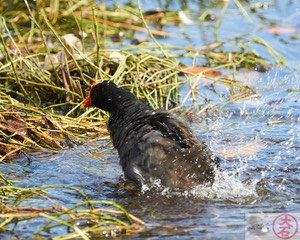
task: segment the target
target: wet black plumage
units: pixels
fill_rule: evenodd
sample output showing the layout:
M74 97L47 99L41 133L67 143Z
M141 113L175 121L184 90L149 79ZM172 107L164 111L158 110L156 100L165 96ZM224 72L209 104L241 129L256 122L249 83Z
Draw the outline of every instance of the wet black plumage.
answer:
M174 115L162 110L154 110L142 101L138 100L136 96L129 91L125 89L117 87L114 83L106 81L92 86L89 97L84 102L84 107L93 106L109 112L111 115L108 123L108 127L114 146L118 151L120 158L120 162L126 178L141 186L144 184L150 184L155 180L159 179L164 186L177 190L184 190L196 184L212 183L214 179L214 167L218 165L219 159L213 155L204 142L198 141L189 128Z

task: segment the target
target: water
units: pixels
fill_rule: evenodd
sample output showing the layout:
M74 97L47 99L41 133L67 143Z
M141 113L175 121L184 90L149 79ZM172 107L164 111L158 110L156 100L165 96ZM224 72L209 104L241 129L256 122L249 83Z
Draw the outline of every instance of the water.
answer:
M146 222L146 230L130 237L138 239L158 239L162 237L186 239L244 239L247 226L246 215L252 213L300 213L300 123L300 104L299 59L299 40L292 41L287 35L274 36L265 32L258 32L266 40L284 56L287 62L286 67L274 69L249 78L254 81L246 82L259 91L259 96L224 105L224 99L215 96L214 103L220 106L220 112L203 121L193 121L191 126L201 139L205 140L222 160L215 183L210 187L198 186L180 195L167 193L162 190L154 193L150 191L140 192L130 192L117 188L122 172L118 164L118 157L109 140L105 139L98 142L86 143L77 147L55 153L48 152L32 153L32 162L30 165L24 157L10 163L0 164L0 170L12 179L17 179L19 187L30 187L52 185L59 185L79 188L93 200L107 199L119 203L132 213ZM283 8L290 1L277 1L275 6L262 12L272 20L284 19L284 23L289 23L299 31L299 10L297 12L295 3ZM67 190L48 189L49 196L67 207L85 200L79 195ZM183 27L186 34L190 35L190 39L161 39L162 42L183 45L192 43L196 46L204 45L202 39L192 34L198 31L199 24ZM30 237L43 222L39 219L29 223L20 223L14 230L14 236ZM238 28L230 28L233 20L228 16L229 20L219 34L232 36L241 33ZM66 229L62 228L44 237L53 236L57 234L66 234ZM240 24L246 25L244 31L255 28L242 20ZM238 9L232 8L233 18L240 17ZM48 204L41 200L34 203L41 206ZM186 64L190 64L192 59L184 59ZM200 86L198 91L204 91L206 87ZM5 233L2 238L12 236ZM169 26L172 31L176 27ZM227 90L220 86L221 91ZM192 15L197 15L197 9ZM254 18L255 23L259 20Z
M245 216L250 213L260 213L264 212L273 213L300 211L300 180L299 115L299 81L293 73L276 70L264 74L258 84L272 85L278 81L286 79L285 87L273 88L270 93L265 93L258 99L247 100L225 106L219 114L210 118L205 122L192 122L192 128L198 133L199 137L207 141L216 154L222 157L221 168L212 187L198 186L181 195L175 194L171 195L158 192L133 193L125 191L119 191L117 187L122 172L118 164L118 157L108 138L102 141L89 143L53 154L41 153L34 156L30 166L25 158L21 158L10 164L1 164L1 171L8 174L11 178L19 180L18 186L27 187L46 185L62 185L81 189L93 200L108 199L119 203L129 211L147 222L146 231L133 236L137 238L148 238L157 239L163 236L171 238L175 236L182 238L244 239L245 230ZM49 195L67 207L82 201L82 197L71 191L66 190L48 189ZM23 236L31 236L33 229L22 223L15 230L15 234ZM43 222L36 222L31 226L38 227ZM64 228L54 234L65 234ZM288 92L290 88L297 89L298 92Z

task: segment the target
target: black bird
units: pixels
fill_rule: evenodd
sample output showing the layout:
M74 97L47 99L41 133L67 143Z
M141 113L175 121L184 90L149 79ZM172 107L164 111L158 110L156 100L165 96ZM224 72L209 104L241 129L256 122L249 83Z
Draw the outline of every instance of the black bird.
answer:
M93 85L91 89L88 97L84 102L84 107L94 106L110 113L110 117L108 123L108 127L114 146L118 151L120 158L120 162L126 178L141 187L145 184L151 185L154 181L160 180L162 185L176 191L182 191L198 184L212 184L214 180L214 168L219 164L219 159L213 155L204 142L198 141L191 131L185 124L172 114L162 110L154 110L145 103L137 99L135 95L126 89L120 88L112 82L105 81Z

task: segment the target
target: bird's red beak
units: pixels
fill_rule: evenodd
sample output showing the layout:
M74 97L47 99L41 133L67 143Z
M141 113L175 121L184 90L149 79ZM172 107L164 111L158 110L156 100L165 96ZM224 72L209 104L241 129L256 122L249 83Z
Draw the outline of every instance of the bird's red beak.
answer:
M92 106L92 100L90 94L91 96L91 93L92 89L99 83L94 83L91 87L91 89L89 95L84 101L82 106L85 108Z
M86 98L83 103L83 107L86 108L91 106L92 105L92 101L90 97L90 96Z

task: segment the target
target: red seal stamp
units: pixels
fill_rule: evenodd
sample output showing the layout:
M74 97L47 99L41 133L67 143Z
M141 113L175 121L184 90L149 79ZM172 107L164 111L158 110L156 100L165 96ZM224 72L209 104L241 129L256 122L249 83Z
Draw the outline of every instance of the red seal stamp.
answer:
M298 231L298 222L296 218L293 215L285 213L277 216L274 220L272 224L272 228L273 232L278 238L285 239L289 239L296 235Z

